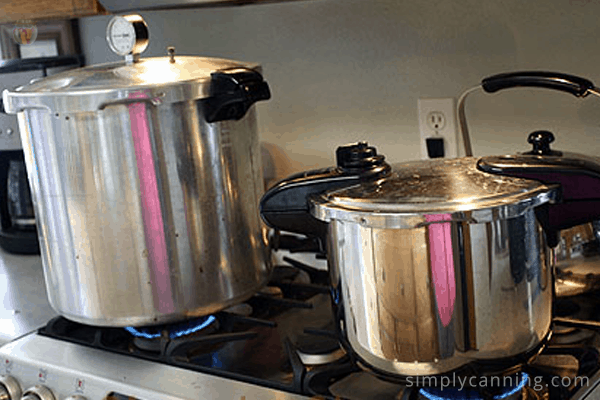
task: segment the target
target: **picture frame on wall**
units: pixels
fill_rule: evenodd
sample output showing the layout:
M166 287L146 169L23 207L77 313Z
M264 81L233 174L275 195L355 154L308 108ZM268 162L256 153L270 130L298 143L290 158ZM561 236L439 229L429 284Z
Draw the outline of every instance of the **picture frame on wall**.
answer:
M0 36L1 56L3 60L50 57L79 54L79 50L76 38L78 30L76 20L57 20L31 23L25 22L23 27L18 24L8 24L0 25Z

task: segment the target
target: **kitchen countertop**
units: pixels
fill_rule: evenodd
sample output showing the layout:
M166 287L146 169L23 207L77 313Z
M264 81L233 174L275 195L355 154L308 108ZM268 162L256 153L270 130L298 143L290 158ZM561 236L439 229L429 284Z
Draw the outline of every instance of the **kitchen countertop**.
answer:
M41 258L38 256L9 254L0 247L0 292L2 296L2 305L0 309L0 345L7 343L45 325L50 319L57 315L52 309L49 304L43 275Z

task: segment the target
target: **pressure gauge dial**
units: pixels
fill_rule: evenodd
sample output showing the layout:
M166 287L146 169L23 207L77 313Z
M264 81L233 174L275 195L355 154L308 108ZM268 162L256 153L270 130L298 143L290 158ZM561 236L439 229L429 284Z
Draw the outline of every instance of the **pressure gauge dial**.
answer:
M106 34L107 41L112 51L119 55L124 56L133 55L135 57L145 50L148 44L149 33L147 25L140 15L127 15L125 16L116 16L108 23Z

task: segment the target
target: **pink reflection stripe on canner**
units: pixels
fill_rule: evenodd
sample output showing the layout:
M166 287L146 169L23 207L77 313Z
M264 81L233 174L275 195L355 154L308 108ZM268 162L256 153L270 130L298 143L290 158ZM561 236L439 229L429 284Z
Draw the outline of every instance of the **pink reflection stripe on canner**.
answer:
M174 312L174 308L169 271L169 264L158 185L146 109L146 105L141 102L128 105L133 140L135 151L142 203L142 215L145 226L144 230L153 285L156 296L158 311L164 313ZM144 93L132 93L129 98L145 98Z
M428 225L428 230L430 250L430 257L432 272L432 276L438 311L439 316L443 326L448 326L452 318L456 294L453 258L451 230L451 222L444 223L439 221L447 221L451 220L451 214L435 214L425 216L427 222L435 222L432 224Z

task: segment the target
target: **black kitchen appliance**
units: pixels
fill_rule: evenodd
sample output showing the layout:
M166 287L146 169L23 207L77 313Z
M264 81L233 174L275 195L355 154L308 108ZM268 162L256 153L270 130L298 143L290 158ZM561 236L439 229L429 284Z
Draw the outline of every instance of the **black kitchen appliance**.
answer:
M0 155L0 245L7 251L19 254L34 254L39 252L33 206L24 165L23 154L22 150L2 150Z
M0 246L6 251L17 254L38 254L39 250L33 205L30 190L28 185L23 152L20 139L16 116L6 114L0 100ZM16 87L48 75L48 69L65 68L82 65L82 56L58 56L52 57L8 60L0 63L0 89Z

